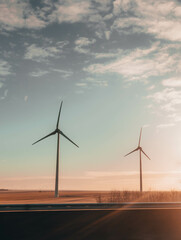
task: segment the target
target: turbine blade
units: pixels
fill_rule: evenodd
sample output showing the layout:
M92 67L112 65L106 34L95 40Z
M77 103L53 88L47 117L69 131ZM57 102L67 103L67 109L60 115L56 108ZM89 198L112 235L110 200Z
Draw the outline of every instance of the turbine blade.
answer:
M135 149L124 156L125 157L138 150L138 148Z
M32 144L33 145L46 138L50 136L55 134L56 132L57 131L53 131L53 132L40 139Z
M142 134L142 129L141 127L139 140L138 146L140 147L141 138Z
M145 152L141 149L142 153L150 160L151 160Z
M57 123L56 127L58 130L60 116L61 111L62 107L63 101L61 101L60 107L58 115Z
M67 137L62 131L58 130L59 133L72 143L77 147L79 148L79 146L73 142L70 138Z

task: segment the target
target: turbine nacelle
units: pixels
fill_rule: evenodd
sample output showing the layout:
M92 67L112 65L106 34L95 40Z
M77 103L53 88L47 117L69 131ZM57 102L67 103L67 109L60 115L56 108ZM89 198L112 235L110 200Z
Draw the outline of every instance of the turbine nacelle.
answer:
M134 152L138 151L139 150L150 160L151 160L146 153L145 153L140 145L141 141L142 132L142 128L141 127L140 133L138 145L138 147L124 156L125 157L129 155Z
M63 102L63 100L60 105L59 114L58 112L58 117L57 121L56 128L54 131L42 138L32 144L33 145L43 140L44 139L56 134L56 133L61 135L77 147L80 147L76 144L62 132L59 128L59 123L62 106Z

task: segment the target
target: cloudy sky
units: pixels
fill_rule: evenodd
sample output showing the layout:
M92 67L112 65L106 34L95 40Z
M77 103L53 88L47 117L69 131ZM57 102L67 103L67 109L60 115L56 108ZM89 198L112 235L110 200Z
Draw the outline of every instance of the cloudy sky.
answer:
M74 141L79 145L80 149L76 148L65 139L61 138L61 179L60 189L139 189L139 161L136 153L125 158L123 156L136 147L141 126L143 126L142 147L152 160L143 158L144 184L145 189L181 189L181 55L181 0L86 0L58 0L54 1L46 0L35 1L0 0L0 129L0 188L23 189L54 189L54 183L56 144L56 138L52 137L32 147L33 142L54 130L61 99L64 100L61 117L61 129Z

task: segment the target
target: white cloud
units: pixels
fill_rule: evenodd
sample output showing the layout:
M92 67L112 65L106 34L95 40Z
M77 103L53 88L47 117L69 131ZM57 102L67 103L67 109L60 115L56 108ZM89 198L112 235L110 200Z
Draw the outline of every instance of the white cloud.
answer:
M102 39L103 35L102 31L96 31L95 34L98 38Z
M38 69L40 70L38 70L35 72L30 73L31 76L34 77L40 77L47 74L48 73L50 72L43 70Z
M80 53L85 54L89 53L89 49L83 48L76 46L74 49L75 51Z
M119 31L123 31L123 28L127 33L136 32L143 32L151 34L160 39L166 39L172 41L181 41L181 15L180 4L176 1L170 1L164 0L160 1L148 0L115 0L114 5L113 12L116 18L112 27L113 29L117 29Z
M76 86L81 87L86 87L87 85L87 83L86 83L80 82L82 83L76 83Z
M166 128L175 126L175 124L173 123L168 123L164 124L161 124L156 127L158 128Z
M60 0L54 4L54 9L48 18L50 22L56 22L61 23L65 22L72 23L81 22L90 24L99 23L99 27L98 24L94 25L95 28L99 28L100 26L104 28L105 26L103 19L102 13L104 12L104 15L109 12L110 12L112 5L112 0L106 0L102 1L98 0L91 1L93 0L86 0L88 1L81 0L75 1L77 0L64 0L60 1Z
M69 70L68 72L68 70L64 70L60 69L51 68L47 71L48 70L43 70L39 69L36 71L30 73L31 76L34 77L40 77L45 75L51 72L56 72L60 74L61 74L61 76L65 78L70 77L73 73L73 72Z
M25 27L27 28L38 29L46 26L47 23L40 18L39 13L34 11L31 7L31 6L27 1L9 0L1 0L0 5L1 12L0 17L0 27L1 29L12 30Z
M58 21L59 23L66 22L74 23L77 22L85 21L89 15L93 13L94 11L91 7L91 1L78 1L70 0L66 1L62 0L64 1L57 1L59 2L55 4L55 11L52 12L51 17L50 15L51 20Z
M50 57L56 58L61 56L62 50L63 47L69 43L66 41L63 42L57 42L55 45L51 44L44 46L38 46L35 44L33 44L27 47L26 52L24 58L26 59L28 59L38 62L48 61L46 60Z
M161 91L159 91L147 96L147 98L153 99L156 103L159 103L162 110L169 112L175 112L177 107L180 106L181 106L181 91L178 91L173 88L166 88Z
M28 100L28 96L25 96L24 99L25 102L29 101Z
M99 79L88 77L85 79L88 84L94 86L107 87L108 85L107 81L105 80Z
M127 0L115 0L113 3L113 14L117 16L118 15L121 13L126 12L132 8L132 5L133 1Z
M102 53L93 53L93 55L94 55L96 59L107 58L113 58L117 57L120 53L121 52L123 51L117 50L116 52Z
M101 31L105 31L106 25L104 22L104 18L105 16L105 21L111 18L112 14L110 13L112 6L112 0L106 0L102 1L98 0L93 1L91 0L83 1L85 0L63 0L53 1L47 0L42 2L42 5L36 8L32 7L31 1L7 0L1 0L0 9L4 9L1 13L0 20L0 29L15 30L19 28L23 28L38 29L45 27L50 24L55 22L60 24L63 23L73 23L82 22L87 24L91 24L96 29L102 29ZM98 23L100 24L93 24Z
M70 70L54 69L51 69L52 71L60 73L64 78L66 78L72 76L73 72Z
M113 60L106 63L97 64L93 64L83 69L90 73L97 73L101 74L110 73L116 73L122 75L125 79L130 81L137 80L144 80L152 76L159 76L164 75L168 73L176 71L180 71L181 59L179 53L175 53L171 54L169 53L170 49L170 45L161 46L160 42L156 42L150 47L146 49L136 49L132 51L122 51L118 49L117 57ZM99 55L98 53L97 59Z
M155 85L152 85L146 89L151 90L155 89Z
M80 53L84 53L85 54L90 52L88 51L90 51L87 47L95 43L97 41L94 39L89 39L85 37L81 37L79 38L75 41L75 45L76 45L74 49L75 51Z
M172 0L168 1L168 0L157 1L151 0L106 0L102 1L98 0L93 1L89 0L85 1L81 0L59 0L55 2L49 1L44 1L43 7L34 9L29 1L9 0L1 0L0 5L0 9L2 9L0 17L0 29L13 30L20 28L24 28L39 29L45 27L51 23L56 22L60 24L64 22L73 23L82 22L92 26L101 39L104 34L108 40L113 29L125 33L138 33L143 32L154 36L159 39L164 39L172 41L181 41L181 8L179 2ZM110 19L115 19L113 23L107 24Z
M46 57L52 57L57 53L57 49L56 48L48 47L45 48L36 46L36 44L33 44L29 46L28 45L27 50L25 55L25 59L29 59L39 62L43 61L43 60L48 58Z
M0 82L0 88L2 88L4 84L3 82Z
M172 78L166 79L162 81L163 86L172 87L181 87L181 76L180 78L178 77L174 77Z
M95 3L97 3L96 8L97 9L101 12L106 12L110 11L112 4L112 0L94 0Z
M99 79L88 77L84 79L83 78L82 82L77 82L75 85L80 88L83 89L89 89L95 86L98 87L107 87L108 85L107 81L105 80Z
M81 37L75 41L75 44L81 47L86 46L88 46L94 43L95 43L96 40L94 39L89 39L85 37Z
M164 90L156 92L151 95L150 95L146 98L152 98L157 102L159 103L163 101L165 102L169 100L169 101L174 99L178 99L178 97L181 101L181 91L177 91L172 88L165 88Z
M180 111L176 112L175 112L169 115L168 116L168 117L171 121L176 123L181 121L181 116Z
M149 109L152 109L153 108L153 104L151 104L147 105L148 110Z
M105 15L103 19L106 20L111 20L109 19L113 18L113 14L112 13L110 14Z
M8 93L8 89L5 89L3 96L2 95L1 100L5 99L7 97Z
M105 36L108 41L110 39L111 31L105 31Z
M11 74L11 70L10 72L11 67L9 63L6 61L0 60L0 76L6 76Z
M104 25L103 21L102 12L108 12L111 8L111 0L102 1L96 0L97 1L86 0L88 1L80 0L68 0L48 1L43 1L43 5L36 9L31 5L31 1L7 0L1 0L0 5L0 9L2 9L0 17L0 29L11 30L15 30L19 28L23 28L38 29L45 27L50 24L55 22L60 24L65 22L70 23L84 22L85 23L101 23L102 27ZM97 27L96 25L93 26Z

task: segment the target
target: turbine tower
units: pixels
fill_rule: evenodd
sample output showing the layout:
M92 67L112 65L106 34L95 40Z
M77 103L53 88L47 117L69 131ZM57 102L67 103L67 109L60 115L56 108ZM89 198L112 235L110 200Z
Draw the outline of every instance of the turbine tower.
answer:
M58 187L59 179L59 145L60 135L61 135L71 142L72 143L77 147L80 147L77 145L69 138L59 129L59 123L60 117L63 101L62 101L60 105L59 114L58 112L58 117L57 121L56 128L54 131L42 138L32 144L33 145L46 138L51 137L49 136L57 134L57 150L56 165L56 169L55 186L55 197L59 197Z
M140 161L140 192L144 191L143 190L142 185L142 164L141 153L142 153L150 160L151 160L146 153L145 153L140 145L142 133L142 129L141 127L139 140L138 144L138 147L124 156L125 157L134 152L139 151Z

